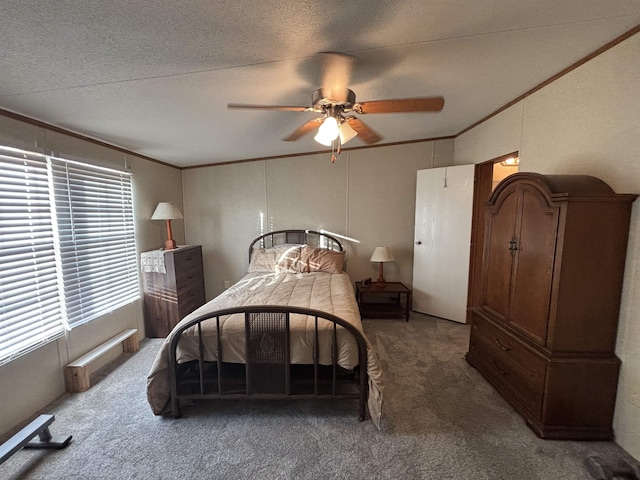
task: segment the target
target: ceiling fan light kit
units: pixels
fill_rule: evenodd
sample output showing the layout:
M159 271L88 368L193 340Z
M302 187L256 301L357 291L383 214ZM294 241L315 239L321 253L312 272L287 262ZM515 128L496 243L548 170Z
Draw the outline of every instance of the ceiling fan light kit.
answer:
M315 141L325 146L332 146L334 141L339 137L340 145L344 145L345 144L357 136L358 134L348 123L346 119L342 118L340 124L335 117L327 116L320 126L317 133L314 138Z
M312 93L312 107L294 106L262 105L241 104L229 103L228 108L239 109L272 110L319 113L324 116L308 121L282 140L293 141L317 128L318 132L314 137L315 141L325 146L334 147L335 140L339 138L339 147L357 136L365 143L372 144L379 142L383 138L358 118L351 115L344 115L352 112L360 115L382 113L438 112L444 108L444 100L441 96L372 101L357 103L355 93L347 87L354 58L346 54L334 52L324 52L322 56L324 65L323 86Z
M328 116L323 122L318 129L318 132L314 138L315 141L323 145L327 146L331 146L334 140L338 137L339 133L339 129L338 122L335 117Z

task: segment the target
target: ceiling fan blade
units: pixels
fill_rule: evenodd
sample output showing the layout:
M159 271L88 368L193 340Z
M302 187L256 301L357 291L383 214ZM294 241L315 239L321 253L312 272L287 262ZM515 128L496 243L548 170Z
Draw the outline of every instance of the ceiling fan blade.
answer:
M306 134L317 128L322 124L323 118L317 118L307 122L301 126L292 133L287 137L282 140L286 141L294 141Z
M226 106L230 109L243 109L266 110L272 110L289 111L300 112L313 111L313 108L309 107L297 106L289 106L267 105L260 105L244 104L230 103Z
M357 132L360 139L369 144L377 143L383 138L380 136L363 122L359 119L354 117L346 117L345 119L352 128Z
M372 101L359 103L354 106L354 111L364 114L375 113L396 113L419 112L438 112L442 110L444 106L444 98L440 96L434 97L412 98L405 99L385 100Z
M346 102L348 93L348 87L352 68L356 57L342 53L334 52L323 52L323 69L322 92L324 97L338 103L342 103Z

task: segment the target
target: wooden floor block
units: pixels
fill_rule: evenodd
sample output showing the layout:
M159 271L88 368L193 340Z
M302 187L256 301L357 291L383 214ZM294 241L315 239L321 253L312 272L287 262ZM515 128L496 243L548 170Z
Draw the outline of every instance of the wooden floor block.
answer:
M90 387L90 383L88 370L88 366L77 367L73 366L67 366L65 370L65 378L66 388L68 392L79 393L88 390Z

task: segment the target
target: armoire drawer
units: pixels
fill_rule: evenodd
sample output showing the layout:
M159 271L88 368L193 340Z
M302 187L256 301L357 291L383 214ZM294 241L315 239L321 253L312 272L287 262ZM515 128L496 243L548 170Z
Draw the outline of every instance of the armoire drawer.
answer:
M543 358L537 355L524 346L518 339L492 324L490 321L479 315L473 313L472 337L476 337L482 341L500 357L506 361L516 370L532 384L542 389L544 386L546 371L547 361Z
M477 337L472 338L470 344L470 354L473 360L472 364L500 391L507 397L513 397L536 417L540 416L543 391L543 387L534 385L527 381L523 375L520 369L516 368L499 353L483 341Z

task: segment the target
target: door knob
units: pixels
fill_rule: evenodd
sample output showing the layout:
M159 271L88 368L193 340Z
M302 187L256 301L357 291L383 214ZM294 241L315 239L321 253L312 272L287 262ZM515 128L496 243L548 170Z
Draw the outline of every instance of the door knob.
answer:
M421 245L422 243L423 242L419 240L414 243L417 245Z

